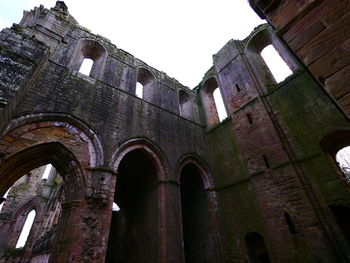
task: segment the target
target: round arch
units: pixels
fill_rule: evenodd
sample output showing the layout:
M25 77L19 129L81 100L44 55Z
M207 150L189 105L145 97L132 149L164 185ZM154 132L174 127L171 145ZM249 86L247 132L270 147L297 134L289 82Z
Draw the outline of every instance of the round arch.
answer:
M85 206L85 196L86 182L83 168L81 164L71 150L70 150L61 143L57 142L49 142L39 143L25 147L23 149L14 152L5 157L0 168L0 195L18 179L23 175L36 168L49 163L53 165L62 178L65 196L65 201L61 217L59 221L55 238L50 252L52 259L50 256L50 262L57 260L64 262L70 257L72 252L71 248L73 240L76 242L84 238L83 233L81 229L77 229L76 225ZM63 243L68 244L64 246L60 245Z
M330 133L322 138L320 142L320 146L324 152L328 153L332 156L335 156L338 151L343 148L350 145L350 130L339 130Z
M59 142L49 142L47 143L43 143L28 147L23 150L14 153L6 157L3 164L0 167L0 195L5 193L7 189L23 175L38 167L51 163L62 177L65 184L65 192L67 200L80 200L84 197L85 179L81 165L72 152Z
M154 164L156 168L158 177L158 181L163 181L168 179L168 163L162 151L153 143L149 140L145 138L135 138L128 140L123 143L113 152L111 160L110 167L116 171L118 168L121 161L126 154L134 150L141 150L151 159Z
M193 152L182 157L179 161L176 170L176 174L179 185L178 197L182 206L178 208L181 220L182 231L181 231L183 243L185 260L201 261L205 258L211 260L222 257L223 253L221 241L221 237L217 212L218 199L215 191L213 181L211 177L209 168L201 157ZM211 239L210 249L200 250L207 245L206 240ZM208 221L206 223L198 222L198 218ZM207 251L212 251L212 253L206 254ZM195 206L197 209L190 209Z
M102 145L102 141L100 137L96 131L91 127L80 120L69 114L39 113L24 115L12 120L7 126L2 134L2 137L8 136L12 138L12 140L31 130L47 127L61 127L66 129L80 137L84 141L88 144L90 166L102 166L104 162L104 154ZM4 139L0 140L0 145L8 146L8 141L4 141Z
M176 178L177 182L180 182L180 175L182 170L187 164L191 163L195 165L198 169L203 182L204 187L207 191L207 189L212 189L213 187L213 182L210 175L210 171L209 168L206 163L199 155L192 153L191 154L187 154L182 157L179 161L177 165L176 172Z
M140 151L144 153L149 159L153 163L155 170L157 178L157 189L156 187L157 195L157 204L158 230L158 249L156 257L158 263L167 261L168 246L167 229L167 215L166 217L167 192L166 194L167 189L166 185L168 177L168 163L164 155L161 150L157 147L149 140L145 138L134 138L124 142L113 152L110 164L110 166L113 170L117 171L124 157L129 153L136 151ZM118 185L118 178L117 183Z

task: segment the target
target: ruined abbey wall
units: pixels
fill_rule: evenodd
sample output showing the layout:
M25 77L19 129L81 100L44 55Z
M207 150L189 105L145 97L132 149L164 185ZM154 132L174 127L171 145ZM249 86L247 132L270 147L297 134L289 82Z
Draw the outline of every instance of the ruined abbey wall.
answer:
M45 212L48 220L56 217L57 225L54 232L48 226L31 245L25 246L22 260L33 262L277 262L347 262L350 258L347 225L339 223L346 218L346 213L334 213L340 209L350 209L350 197L347 182L336 163L335 152L349 144L349 121L343 111L286 44L269 25L260 25L243 41L231 40L213 57L213 64L197 87L192 90L117 47L104 37L92 34L72 17L63 2L59 1L51 10L40 7L25 13L21 23L0 32L0 191L1 195L22 176L43 165L51 163L62 179L63 197L57 202L58 194L47 200L51 213ZM294 73L279 84L274 78L261 56L261 50L269 44L273 45ZM219 86L228 117L220 123L212 93ZM84 58L89 58L95 61L89 76L80 73L79 68ZM135 93L137 81L143 84L143 97L139 98ZM113 201L120 207L120 211L112 211ZM0 227L0 233L10 233L5 227ZM42 229L38 222L35 229Z

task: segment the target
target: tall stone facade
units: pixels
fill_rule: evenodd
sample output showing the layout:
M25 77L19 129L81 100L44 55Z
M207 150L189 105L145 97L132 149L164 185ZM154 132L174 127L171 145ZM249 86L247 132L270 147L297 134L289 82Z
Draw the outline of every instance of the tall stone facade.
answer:
M63 2L59 1L50 11L41 6L25 13L21 23L0 31L0 197L10 188L15 190L25 182L28 186L21 189L21 199L14 199L9 195L0 214L0 256L2 261L15 262L171 262L175 263L254 262L350 262L350 204L349 181L336 162L335 154L344 147L350 145L350 124L342 103L330 96L309 64L304 65L295 55L288 40L281 39L269 25L260 25L244 41L230 40L213 58L213 65L196 88L190 89L112 44L108 39L92 33L77 23ZM278 84L261 56L261 51L271 43L294 73ZM18 234L29 211L35 209L36 216L26 244L21 252L15 249L14 225ZM220 122L213 93L219 88L228 117ZM41 166L51 163L58 174L52 174L48 181L27 174L40 174ZM93 63L89 76L78 72L85 59L91 59ZM142 99L136 95L137 82L143 86ZM295 1L272 1L274 7L282 2ZM121 210L112 209L115 202ZM270 1L258 1L258 5Z

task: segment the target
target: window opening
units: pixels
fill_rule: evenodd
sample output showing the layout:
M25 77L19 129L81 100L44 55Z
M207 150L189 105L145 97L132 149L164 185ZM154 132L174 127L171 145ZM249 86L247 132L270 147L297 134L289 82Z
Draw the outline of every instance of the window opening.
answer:
M235 84L237 92L240 92L241 90L240 86L237 84Z
M336 156L336 160L340 169L344 175L346 180L349 181L350 181L350 146L346 146L348 147L343 148L337 152Z
M136 96L142 99L143 97L143 92L144 86L139 82L137 82L136 85Z
M248 112L247 117L249 124L253 124L252 117L250 113L249 114Z
M284 213L284 216L290 232L292 234L296 234L296 231L295 226L289 214L288 213Z
M216 88L213 93L213 95L219 118L220 122L227 118L227 114L225 108L224 103L222 98L221 93L219 88Z
M16 247L16 248L20 248L24 247L26 243L35 218L36 214L35 210L31 210L27 216L26 220L21 233L17 242Z
M1 211L5 202L11 188L9 188L6 192L2 198L4 199L0 205L0 211Z
M45 166L45 169L43 175L41 179L48 179L49 176L52 168L52 166L53 165L49 164Z
M292 72L288 65L286 63L281 57L273 45L268 45L262 50L261 55L263 58L266 64L270 70L276 81L279 82L283 81L285 78L292 74Z
M263 157L266 168L270 168L270 166L267 158L264 154Z
M120 209L118 205L114 202L113 201L112 211L114 212L118 212Z
M190 97L188 93L182 90L180 90L179 93L179 104L180 114L182 117L191 118L192 116L192 106Z
M92 59L88 58L84 58L84 59L79 70L79 72L85 75L89 76L91 72L94 61Z
M6 242L8 248L15 249L19 249L28 246L33 247L54 242L50 237L55 230L61 215L61 203L65 199L62 179L55 169L52 165L44 165L27 172L16 180L8 191L3 196L7 198L1 209L2 219L6 219L0 223L9 226L0 229L0 236L6 238L2 241ZM47 200L47 206L46 208L43 200ZM42 180L43 176L47 176L47 180ZM9 225L7 219L12 219ZM0 251L0 258L3 252Z

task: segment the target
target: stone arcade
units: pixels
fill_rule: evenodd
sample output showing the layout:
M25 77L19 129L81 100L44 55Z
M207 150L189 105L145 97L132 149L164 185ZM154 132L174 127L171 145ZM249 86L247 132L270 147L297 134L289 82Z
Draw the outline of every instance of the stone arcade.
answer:
M149 263L290 262L316 263L350 262L350 208L349 175L336 161L337 152L350 144L349 31L349 1L335 0L296 1L250 0L251 7L271 24L258 26L244 41L231 40L213 56L213 65L196 88L190 89L112 44L108 39L93 34L83 27L69 14L67 6L60 0L50 11L41 6L25 13L21 23L0 31L0 197L5 199L0 215L0 262L110 262ZM273 46L293 73L278 84L261 56L261 51L268 45ZM220 122L213 93L218 89L221 93L228 117ZM24 245L18 245L29 214L33 215L34 221ZM89 75L78 72L87 59L93 63ZM143 94L136 95L137 82Z

